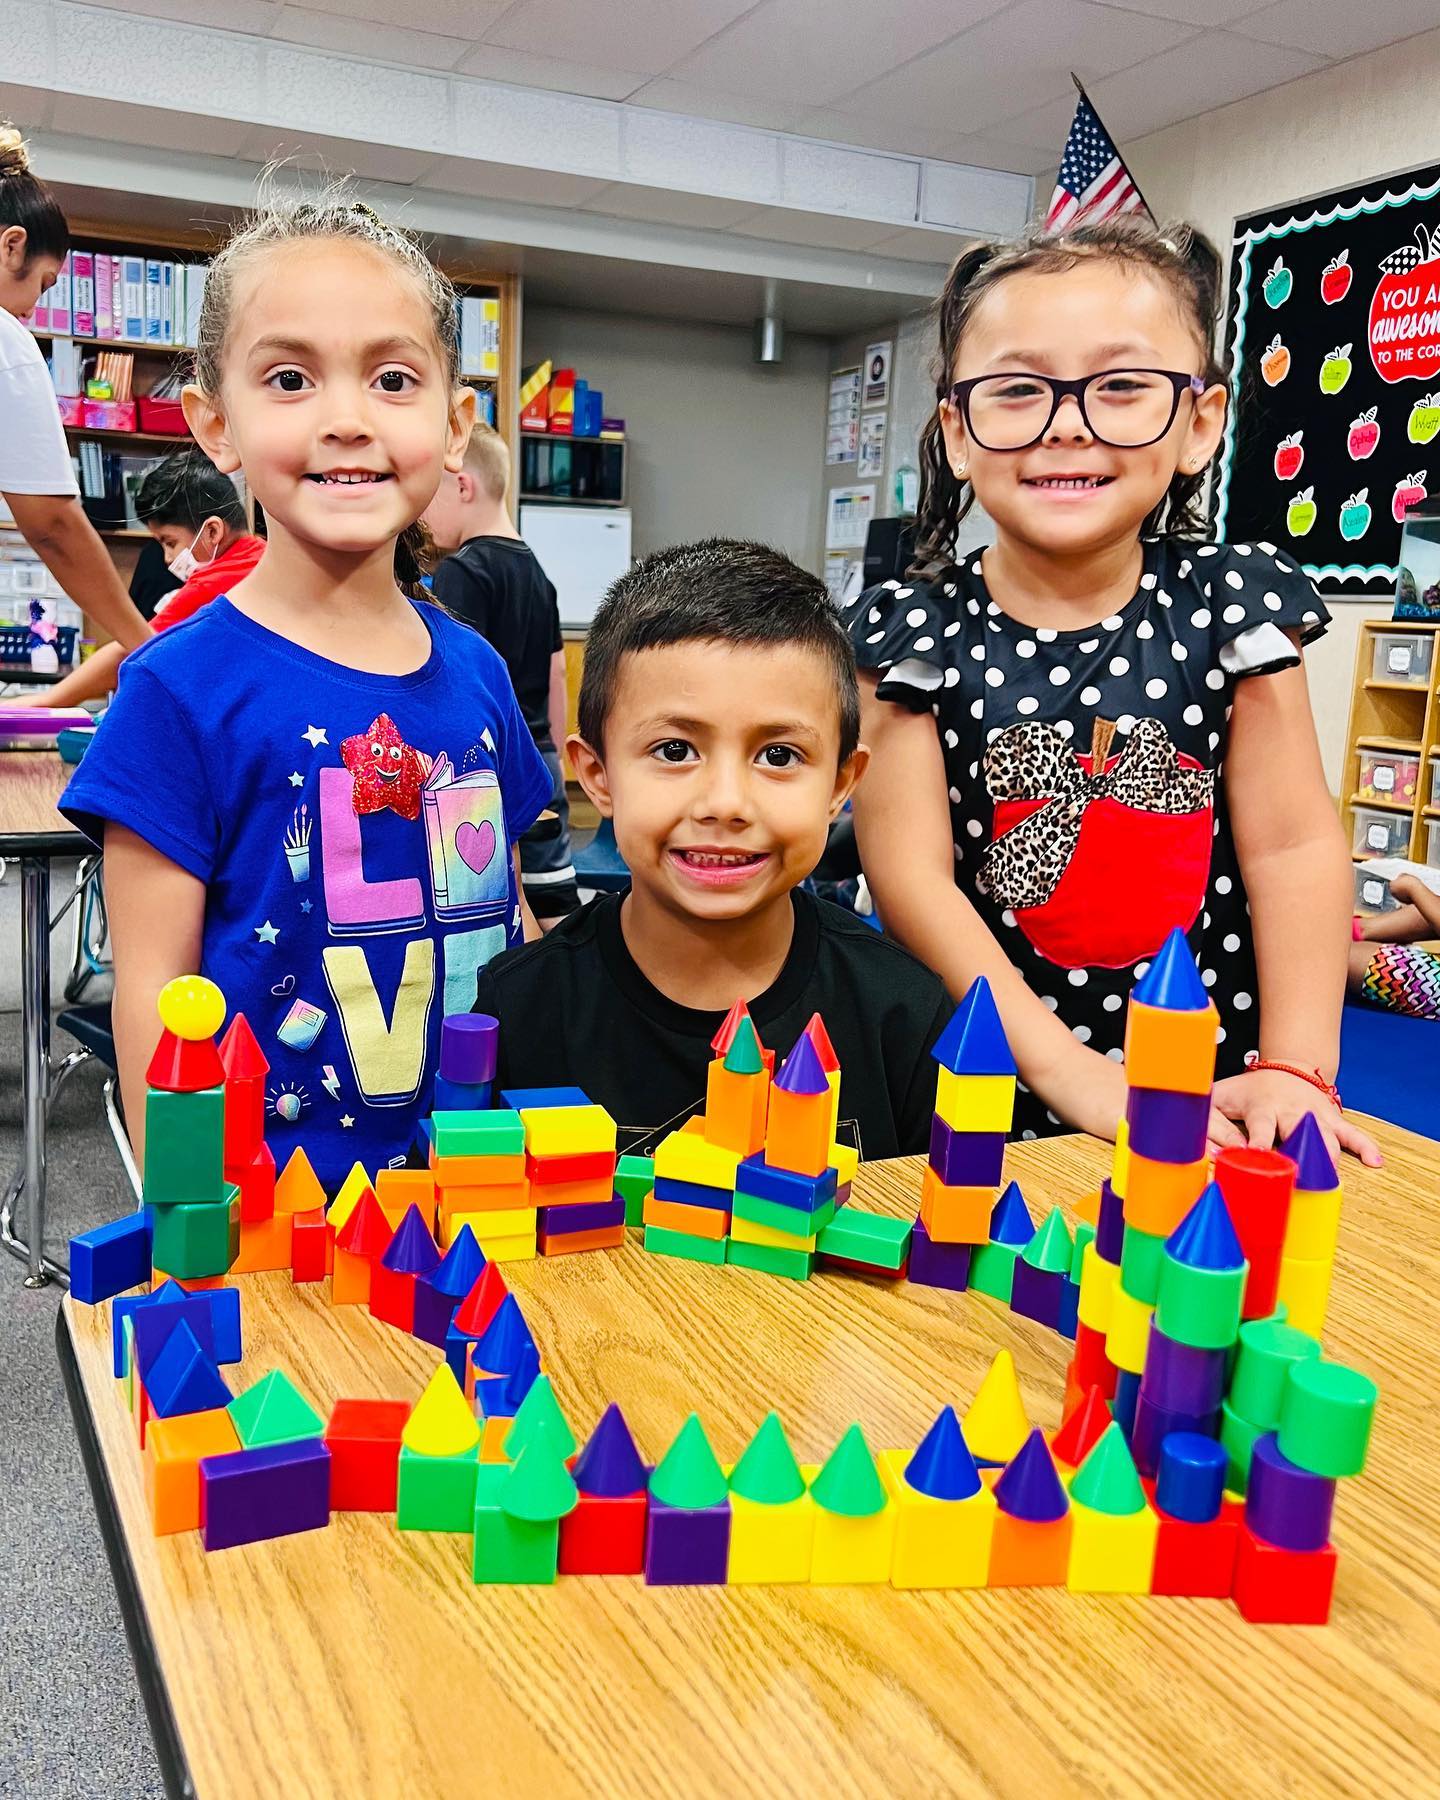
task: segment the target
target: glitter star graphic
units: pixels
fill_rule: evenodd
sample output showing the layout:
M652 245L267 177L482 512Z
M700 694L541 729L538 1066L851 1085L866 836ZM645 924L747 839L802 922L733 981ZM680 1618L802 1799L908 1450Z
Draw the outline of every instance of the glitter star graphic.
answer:
M293 771L288 778L289 784L296 788L303 787L304 783L304 777L299 771Z
M347 1114L341 1116L339 1122L342 1128L352 1128L355 1122L353 1117Z
M258 941L265 944L274 945L278 942L279 930L267 919L263 924L254 928Z
M389 715L381 712L366 731L343 739L341 747L342 760L353 776L353 806L357 816L389 809L408 821L419 818L422 773L418 753L406 743Z
M311 724L301 735L315 748L323 744L328 744L328 740L326 730Z

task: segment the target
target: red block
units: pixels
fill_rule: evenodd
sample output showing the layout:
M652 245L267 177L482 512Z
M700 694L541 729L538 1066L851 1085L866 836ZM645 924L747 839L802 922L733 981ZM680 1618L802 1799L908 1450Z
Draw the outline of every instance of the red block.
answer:
M292 1240L292 1272L295 1283L319 1282L333 1269L334 1232L327 1221L324 1209L318 1207L310 1211L293 1215Z
M1300 1624L1324 1625L1329 1619L1337 1556L1331 1544L1312 1552L1298 1552L1277 1547L1256 1536L1242 1521L1238 1527L1238 1542L1233 1591L1234 1599L1243 1617L1251 1623Z
M1104 1333L1079 1322L1077 1326L1073 1364L1076 1382L1084 1390L1097 1385L1107 1399L1113 1399L1119 1371L1106 1354Z
M275 1203L276 1166L272 1150L262 1141L249 1162L232 1166L226 1155L225 1178L240 1188L240 1217L243 1224L261 1223L274 1217Z
M1203 1524L1176 1519L1156 1507L1159 1524L1151 1592L1157 1595L1228 1598L1233 1590L1238 1534L1243 1517L1243 1504L1233 1500L1223 1501L1219 1517ZM1142 1483L1154 1505L1153 1482Z
M219 1052L212 1039L184 1040L165 1028L145 1073L148 1087L166 1091L189 1092L204 1090L224 1085L225 1073Z
M331 1455L331 1511L344 1510L394 1512L397 1506L398 1464L402 1432L411 1410L408 1402L373 1399L341 1399L336 1402L323 1438Z
M1224 1197L1239 1241L1250 1266L1245 1289L1242 1315L1245 1319L1267 1317L1275 1308L1280 1258L1296 1174L1295 1164L1279 1151L1248 1146L1229 1146L1216 1156L1214 1177Z
M409 1273L393 1271L387 1268L382 1260L377 1259L372 1266L370 1284L370 1309L372 1317L408 1333L413 1332L415 1303L415 1276Z
M574 1509L560 1521L558 1571L567 1574L637 1574L643 1572L647 1495L644 1490L628 1496L597 1496L581 1494Z
M525 1161L526 1176L532 1185L545 1186L614 1176L617 1159L615 1151L605 1151L537 1157L527 1151Z
M908 1280L909 1253L899 1268L894 1270L884 1269L865 1262L829 1253L818 1253L816 1267L821 1270L830 1269L890 1281Z

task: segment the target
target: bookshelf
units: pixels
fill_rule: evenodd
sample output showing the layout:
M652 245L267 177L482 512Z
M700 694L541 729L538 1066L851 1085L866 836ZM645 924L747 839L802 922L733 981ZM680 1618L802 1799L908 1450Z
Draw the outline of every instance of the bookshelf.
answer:
M1440 768L1440 624L1387 618L1362 621L1358 639L1340 803L1356 864L1385 854L1420 863L1440 861L1440 821L1440 807L1432 803L1436 770ZM1389 646L1413 651L1416 669L1425 666L1424 679L1403 680L1375 670L1387 670ZM1367 815L1381 835L1390 834L1395 841L1388 846L1355 847ZM1408 794L1395 787L1396 770L1407 771L1412 763L1417 767L1412 791ZM1373 780L1366 786L1361 773L1369 765ZM1429 854L1433 834L1438 853ZM1376 765L1382 773L1378 781L1372 776Z

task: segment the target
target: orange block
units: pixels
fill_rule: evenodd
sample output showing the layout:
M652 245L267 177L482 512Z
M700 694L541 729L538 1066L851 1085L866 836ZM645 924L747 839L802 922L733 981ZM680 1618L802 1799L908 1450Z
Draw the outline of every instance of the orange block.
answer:
M987 1586L993 1587L1024 1586L1064 1586L1066 1582L1071 1538L1071 1519L1068 1514L1060 1520L1042 1523L1017 1519L997 1510L992 1543Z
M478 1460L483 1463L505 1462L504 1443L513 1424L513 1417L495 1415L487 1417L484 1422ZM473 1371L466 1396L473 1402Z
M1212 1002L1204 1011L1174 1011L1148 1006L1131 999L1128 1009L1123 1062L1130 1087L1193 1094L1209 1094L1213 1083L1219 1017Z
M231 1453L241 1447L227 1409L219 1409L149 1421L143 1457L143 1481L155 1535L200 1529L199 1463L202 1457Z
M829 1089L818 1095L792 1094L780 1087L772 1085L769 1101L765 1143L765 1158L772 1166L810 1176L822 1175L829 1166L831 1099Z
M376 1198L392 1231L396 1230L412 1204L417 1206L428 1228L433 1233L436 1220L436 1185L434 1175L428 1170L388 1169L378 1172L373 1185Z
M326 1195L303 1148L296 1145L275 1183L274 1194L274 1211L292 1214L311 1211L326 1206Z
M175 1282L179 1286L189 1292L196 1292L206 1289L222 1287L227 1284L227 1276L218 1274L199 1277L181 1277L169 1274L157 1265L152 1268L152 1288L157 1287L167 1280Z
M721 1241L728 1233L728 1212L720 1209L656 1199L652 1192L643 1202L642 1223L713 1241Z
M440 1218L444 1220L457 1213L508 1211L525 1208L531 1204L529 1183L522 1179L511 1183L478 1186L448 1183L436 1186L437 1205Z
M765 1143L769 1102L770 1078L764 1070L754 1075L740 1074L725 1068L723 1060L717 1057L709 1065L707 1077L706 1131L709 1141L747 1157L758 1152Z
M293 1262L292 1242L293 1214L277 1213L268 1220L241 1223L238 1255L232 1267L231 1273L240 1273L282 1269L290 1270Z
M438 1156L432 1143L429 1148L429 1166L436 1179L437 1187L510 1185L524 1180L526 1159L523 1151L512 1155Z
M1167 1236L1173 1232L1201 1194L1206 1184L1208 1165L1203 1157L1191 1163L1175 1164L1142 1157L1132 1150L1129 1155L1123 1213L1126 1224L1150 1235Z
M617 1226L566 1234L540 1234L536 1240L540 1254L550 1256L574 1252L604 1249L621 1246L625 1241L625 1227L623 1222Z
M371 1262L368 1258L342 1249L337 1244L333 1253L331 1304L368 1304L370 1295Z
M927 1165L922 1178L920 1216L931 1239L936 1242L982 1244L988 1242L990 1217L995 1205L995 1191L988 1187L947 1186L933 1169Z
M1077 1218L1093 1226L1098 1226L1100 1202L1100 1190L1096 1188L1081 1196L1075 1203L1074 1209Z
M607 1175L572 1181L537 1184L532 1182L528 1201L520 1201L520 1205L533 1204L544 1207L603 1203L612 1199L614 1188L613 1172Z

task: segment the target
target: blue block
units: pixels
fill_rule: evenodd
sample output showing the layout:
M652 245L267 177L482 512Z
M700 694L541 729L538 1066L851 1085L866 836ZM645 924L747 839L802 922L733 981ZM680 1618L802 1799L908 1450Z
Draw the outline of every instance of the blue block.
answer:
M470 1346L478 1341L476 1338L456 1331L452 1323L447 1329L443 1348L446 1361L462 1386L465 1380L466 1363Z
M464 1111L489 1110L491 1106L492 1083L465 1084L450 1081L438 1074L435 1079L431 1111Z
M726 1211L731 1210L732 1190L665 1177L654 1180L654 1197L659 1200Z
M201 1346L196 1335L185 1321L179 1320L152 1361L143 1381L155 1417L165 1418L226 1407L233 1397L217 1367Z
M72 1238L69 1245L70 1291L73 1299L91 1305L114 1297L149 1280L151 1267L151 1230L148 1214L142 1210L124 1216Z
M135 1310L130 1316L131 1354L140 1377L148 1385L149 1372L172 1333L182 1321L187 1325L206 1356L215 1361L214 1326L208 1307L189 1296L184 1300L169 1304L155 1304Z
M1067 1279L1062 1283L1057 1329L1062 1336L1072 1341L1077 1337L1078 1322L1079 1284Z
M817 1178L770 1166L761 1154L742 1160L737 1169L736 1191L791 1207L804 1212L817 1212L826 1202L834 1199L838 1190L838 1175L832 1166Z
M591 1105L590 1097L577 1086L518 1088L501 1090L501 1098L504 1106L516 1111L533 1108L562 1107Z
M1115 1395L1112 1405L1112 1413L1128 1440L1133 1431L1141 1381L1140 1375L1124 1370L1118 1372Z
M181 1315L193 1321L200 1306L208 1309L211 1332L211 1353L218 1364L239 1362L242 1356L240 1290L230 1286L189 1292L170 1279L149 1294L121 1297L112 1301L112 1365L115 1379L124 1378L127 1366L125 1322L143 1311L180 1306L186 1309Z

